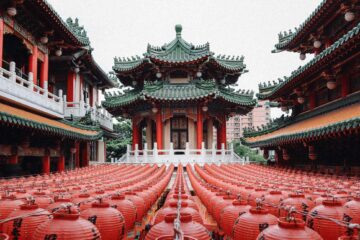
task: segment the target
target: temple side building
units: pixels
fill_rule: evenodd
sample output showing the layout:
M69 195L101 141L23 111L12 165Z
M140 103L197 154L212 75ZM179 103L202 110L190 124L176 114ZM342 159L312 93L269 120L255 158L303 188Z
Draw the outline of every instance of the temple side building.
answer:
M104 160L105 154L104 137L113 135L112 130L112 116L106 110L101 107L99 96L104 89L113 87L114 83L98 65L92 55L92 48L85 29L79 24L78 19L63 21L56 11L46 1L29 0L25 1L0 1L0 131L2 135L0 139L0 176L43 173L87 166L90 160L100 159Z
M264 156L268 157L268 150L276 150L275 158L278 164L297 165L306 165L315 168L321 166L329 166L335 171L345 170L359 173L360 137L359 133L360 125L360 34L359 1L334 1L323 1L300 27L292 31L279 34L279 42L275 46L274 52L288 51L300 53L300 59L305 59L306 55L315 54L314 58L304 65L295 70L287 77L272 84L260 84L258 98L279 104L282 110L291 113L289 117L283 117L276 120L259 130L249 128L244 135L243 142L252 147L259 147L264 149Z
M147 148L161 150L172 149L179 154L184 153L185 149L200 149L204 147L209 150L214 146L219 149L226 148L226 121L230 115L245 114L252 110L256 103L253 97L253 92L236 90L231 87L246 70L242 57L220 55L216 56L211 52L209 43L196 46L184 40L182 36L182 25L175 25L176 35L174 40L160 47L148 45L147 50L142 57L137 56L129 58L115 58L115 63L113 69L120 82L129 89L122 93L110 93L105 95L106 100L102 103L111 114L131 119L133 130L133 149L142 149L144 144L142 134L144 129ZM214 126L217 130L217 140L213 142Z

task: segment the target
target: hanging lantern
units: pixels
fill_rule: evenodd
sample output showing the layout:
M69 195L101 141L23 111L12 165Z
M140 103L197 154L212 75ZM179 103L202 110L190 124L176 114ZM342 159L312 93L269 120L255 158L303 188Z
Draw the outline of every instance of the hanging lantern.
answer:
M62 55L62 49L60 48L55 51L55 55L59 57L60 56Z
M133 86L136 86L137 85L137 81L133 80L132 83Z
M329 90L332 90L336 88L336 81L332 80L328 80L330 81L327 81L326 85Z
M129 114L127 113L123 113L123 117L126 118L130 117L129 116Z
M300 60L305 60L306 58L306 54L304 53L300 53L299 58L300 56Z
M157 72L156 75L157 78L161 78L162 77L162 73L161 72Z
M199 79L202 75L202 72L198 71L196 74L196 75Z
M7 8L7 14L12 17L14 17L17 13L17 9L14 7L11 7Z
M308 156L310 160L315 160L317 159L317 155L315 151L315 147L313 146L309 146L309 151Z
M316 48L320 48L322 44L319 40L315 40L313 44L314 47Z
M80 72L80 68L79 67L75 67L74 70L75 73L79 73Z
M208 110L208 105L207 107L206 105L202 107L202 111L205 112L209 111Z
M355 18L355 13L351 11L347 11L344 16L345 21L350 22L354 20Z
M152 110L153 113L157 113L158 112L158 108L157 107L153 107Z
M72 148L71 147L70 152L74 154L74 152L75 154L77 150L76 149L76 148Z
M301 96L300 95L297 99L298 103L303 104L305 102L305 98Z
M40 39L40 42L43 44L47 44L49 39L48 38L45 34L44 37L43 35Z
M226 80L225 79L221 79L220 83L221 81L221 84L225 84L226 82Z

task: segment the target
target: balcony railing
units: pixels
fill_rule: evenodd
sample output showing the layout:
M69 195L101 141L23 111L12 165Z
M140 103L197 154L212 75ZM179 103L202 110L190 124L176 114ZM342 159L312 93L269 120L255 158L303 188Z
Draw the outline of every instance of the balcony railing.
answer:
M44 82L44 89L34 84L33 79L33 75L30 71L28 75L28 79L23 78L24 74L20 75L17 73L21 70L16 69L15 63L11 62L6 66L9 70L0 67L0 97L12 102L14 102L32 109L57 118L72 117L70 116L79 117L84 117L89 111L91 120L98 121L101 126L111 131L113 130L112 115L104 109L100 107L90 107L89 103L85 103L84 101L74 102L67 102L66 95L64 95L61 89L58 96L48 91L47 81Z
M166 164L168 165L173 164L178 167L179 163L183 165L192 164L190 165L197 164L201 165L215 163L213 164L230 163L238 163L245 164L249 163L248 158L243 158L237 155L233 150L232 144L231 143L229 149L225 149L224 143L221 149L216 149L215 143L213 144L212 149L205 149L205 145L206 144L202 143L202 149L189 149L189 143L186 143L186 148L181 150L177 149L173 149L173 145L174 144L170 143L170 148L165 150L158 150L156 142L152 150L147 149L147 145L145 142L144 146L144 150L139 150L138 145L135 145L135 150L131 150L131 146L129 144L127 147L127 153L123 155L120 159L111 159L111 163L121 163L144 164L148 163L151 164L159 164L157 165Z
M30 72L27 79L22 78L16 74L16 67L14 62L9 63L9 70L3 69L5 68L0 68L0 77L1 81L0 88L0 96L5 99L9 101L18 103L22 105L33 109L54 117L63 118L64 108L62 94L61 89L58 96L47 91L47 82L44 83L46 87L42 88L33 84L33 74Z
M112 115L105 109L101 107L92 107L88 104L90 103L85 103L84 101L74 102L68 102L67 103L65 98L64 100L66 103L64 109L65 117L83 117L88 113L90 113L90 117L92 121L96 121L99 122L100 126L108 130L112 131L113 129Z

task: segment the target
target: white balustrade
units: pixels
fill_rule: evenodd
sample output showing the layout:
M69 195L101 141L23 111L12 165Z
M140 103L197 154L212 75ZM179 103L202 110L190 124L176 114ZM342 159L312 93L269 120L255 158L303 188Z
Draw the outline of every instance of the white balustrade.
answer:
M154 143L154 148L151 150L147 149L147 144L145 144L143 150L139 150L139 147L136 143L134 151L129 144L127 147L127 152L119 159L111 159L111 163L121 163L144 164L148 163L153 164L157 164L159 165L164 164L168 165L173 164L176 166L180 164L184 165L191 164L191 165L198 164L202 166L207 163L211 164L232 163L236 163L245 164L249 163L248 159L239 157L233 150L232 144L230 144L229 149L225 149L225 145L222 143L222 149L216 149L214 143L211 149L206 149L203 142L201 150L197 149L189 149L189 143L187 143L185 149L173 149L173 145L174 144L170 143L170 149L160 150L157 149L157 143Z
M28 107L36 111L38 111L54 117L63 118L64 108L63 99L59 97L54 94L48 92L47 87L47 80L44 84L44 88L39 87L33 83L33 74L30 72L27 80L21 77L16 75L16 66L15 62L10 62L9 67L9 71L3 68L0 68L0 96L5 99Z

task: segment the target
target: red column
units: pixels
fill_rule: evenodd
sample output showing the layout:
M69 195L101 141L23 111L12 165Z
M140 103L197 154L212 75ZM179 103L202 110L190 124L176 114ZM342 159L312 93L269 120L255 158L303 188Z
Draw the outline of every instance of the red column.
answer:
M341 79L341 86L342 84L341 91L341 95L342 97L346 97L348 95L349 91L349 76L347 75L343 75Z
M221 149L221 123L220 123L217 129L217 134L216 132L217 136L217 149Z
M163 128L162 119L161 109L160 108L156 114L156 139L158 150L162 150L163 148L163 136L162 132Z
M70 72L68 73L67 84L67 101L69 102L73 102L74 100L74 91L75 87L76 73L74 72Z
M315 92L312 92L309 96L309 109L311 110L315 108L316 106L316 97Z
M75 144L76 151L75 156L75 167L78 168L80 167L80 144L81 143L77 142Z
M65 169L65 157L66 156L62 155L58 158L57 167L57 171L60 172L64 171Z
M2 18L0 18L0 67L2 67L3 53L3 44L4 28L4 23Z
M89 165L89 156L90 158L89 151L89 144L90 143L86 142L81 146L83 146L82 149L82 167L85 167Z
M135 146L137 143L139 147L140 143L140 141L139 137L140 133L139 134L140 130L139 127L136 123L136 118L133 118L132 121L132 149L135 150Z
M203 137L203 121L202 110L201 106L198 106L197 109L197 149L201 149L202 145Z
M50 156L44 156L42 159L43 173L45 174L49 174L50 172Z
M33 50L32 54L29 57L29 72L32 72L33 74L33 81L36 86L37 84L37 78L38 56L38 50L37 46L35 46L34 45Z
M47 81L48 81L48 73L49 63L48 54L45 54L44 57L44 62L41 63L40 76L40 87L44 88L44 82Z
M221 139L221 144L224 143L225 145L225 149L226 147L226 117L224 114L222 117L221 131L220 136L221 136L220 141Z

